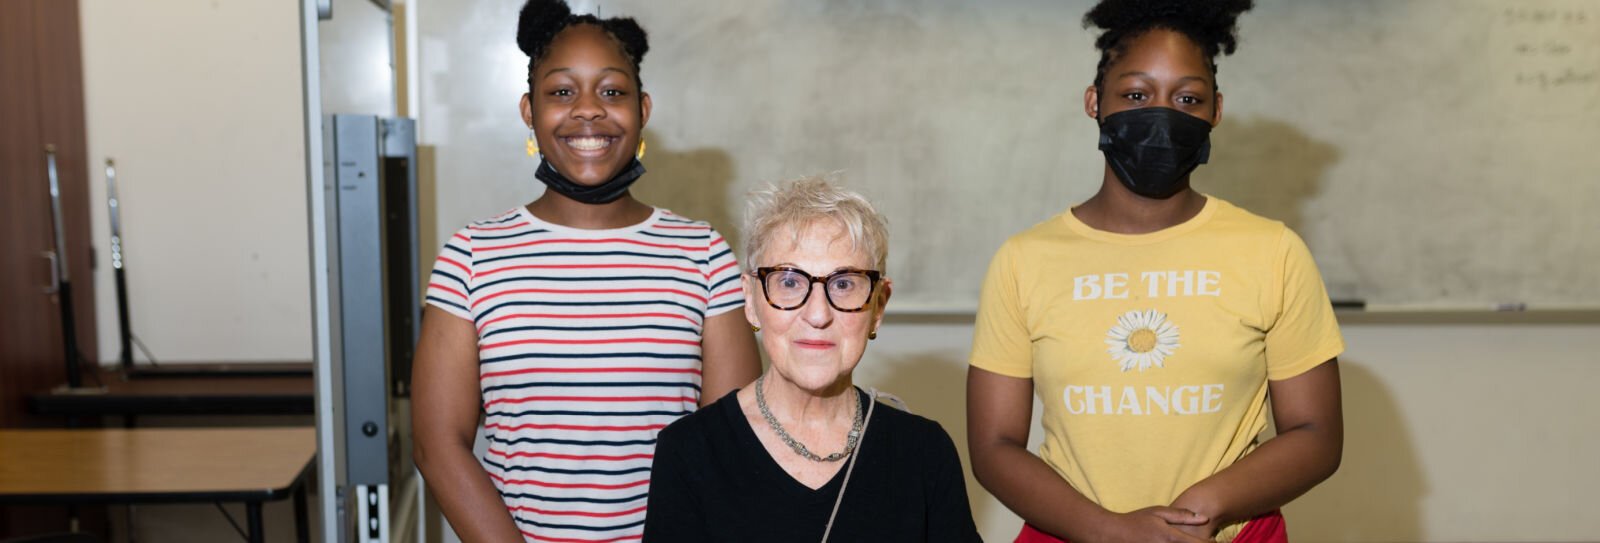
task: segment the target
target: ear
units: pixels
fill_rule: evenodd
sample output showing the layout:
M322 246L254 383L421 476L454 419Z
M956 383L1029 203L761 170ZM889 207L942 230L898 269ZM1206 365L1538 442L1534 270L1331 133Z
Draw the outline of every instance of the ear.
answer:
M531 97L529 93L523 93L519 103L519 108L522 119L527 127L532 129L533 125L533 114L532 110Z
M882 279L877 294L878 298L872 331L877 331L881 326L883 318L885 314L887 304L892 294L892 287L893 281L886 277Z
M1223 105L1223 94L1219 92L1215 93L1214 106L1214 111L1211 123L1213 127L1219 126L1222 121Z
M756 304L762 296L756 291L760 287L749 273L741 273L741 283L745 300L744 308L744 312L751 326L759 326Z
M649 93L641 91L641 120L640 125L641 131L648 123L653 105L651 97Z
M1084 111L1086 115L1093 119L1099 120L1099 91L1093 84L1086 88L1084 95Z

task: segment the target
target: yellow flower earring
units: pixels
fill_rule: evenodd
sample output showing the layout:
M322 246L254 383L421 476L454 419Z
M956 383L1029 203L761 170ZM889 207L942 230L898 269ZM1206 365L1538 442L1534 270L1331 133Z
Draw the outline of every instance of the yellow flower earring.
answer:
M646 147L645 139L641 138L636 154L636 159L642 159L645 155L646 151Z

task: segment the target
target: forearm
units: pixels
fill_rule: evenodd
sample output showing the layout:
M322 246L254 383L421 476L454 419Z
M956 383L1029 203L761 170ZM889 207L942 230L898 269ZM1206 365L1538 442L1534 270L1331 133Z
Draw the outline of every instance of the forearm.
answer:
M1110 513L1078 492L1042 460L1020 444L1000 442L973 449L972 459L974 474L980 483L995 497L1030 524L1053 535L1081 541L1093 540L1098 527L1107 521Z
M426 480L428 491L433 495L451 526L464 543L479 543L523 542L524 538L487 473L474 457L470 448L455 443L426 446L419 440L415 455L417 467Z
M414 460L442 511L463 541L498 543L524 540L498 492L472 452L474 436L480 424L482 400L479 389L478 333L470 320L451 315L434 306L424 309L421 337L417 346L412 382L412 426L414 430Z
M1343 427L1338 361L1331 359L1297 376L1269 382L1269 396L1278 430L1277 435L1231 466L1196 484L1179 496L1174 506L1187 508L1209 516L1216 526L1249 519L1282 506L1329 477L1337 470L1342 455Z
M1181 494L1172 506L1191 510L1210 517L1216 527L1248 519L1281 507L1325 480L1335 472L1340 462L1342 438L1329 428L1306 425L1282 432L1233 465L1197 483Z

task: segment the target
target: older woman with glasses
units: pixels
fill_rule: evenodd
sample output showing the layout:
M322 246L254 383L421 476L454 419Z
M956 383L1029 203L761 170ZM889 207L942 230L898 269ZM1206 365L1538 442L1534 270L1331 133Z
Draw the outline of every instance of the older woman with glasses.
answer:
M744 276L745 312L772 363L753 383L666 427L658 435L644 535L645 543L688 541L978 541L956 449L947 434L934 421L878 404L876 394L856 388L852 374L882 320L892 283L884 272L888 236L885 221L864 198L819 179L805 179L754 196L747 218L746 261L757 268Z

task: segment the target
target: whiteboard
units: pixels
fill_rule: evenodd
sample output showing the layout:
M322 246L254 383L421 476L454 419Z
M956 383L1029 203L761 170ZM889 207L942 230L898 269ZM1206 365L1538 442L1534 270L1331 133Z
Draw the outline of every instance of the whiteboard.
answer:
M1241 19L1240 52L1219 60L1225 119L1213 135L1212 163L1196 172L1195 188L1288 224L1307 239L1333 297L1395 307L1481 307L1514 302L1538 306L1600 306L1600 212L1600 12L1600 2L1580 0L1263 0ZM1004 239L1093 195L1102 177L1096 127L1081 111L1098 55L1079 20L1091 1L828 0L710 0L696 2L574 1L577 9L635 16L652 35L641 77L656 106L648 127L647 175L634 191L643 201L711 222L732 240L739 240L745 193L773 181L832 171L876 203L891 223L890 274L896 285L892 311L971 311L990 256ZM526 133L515 113L527 62L513 45L517 1L420 4L423 141L436 147L440 240L464 223L533 199L541 189L521 148Z

